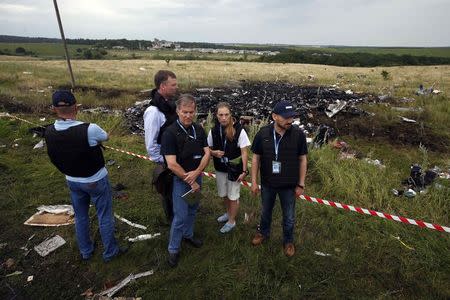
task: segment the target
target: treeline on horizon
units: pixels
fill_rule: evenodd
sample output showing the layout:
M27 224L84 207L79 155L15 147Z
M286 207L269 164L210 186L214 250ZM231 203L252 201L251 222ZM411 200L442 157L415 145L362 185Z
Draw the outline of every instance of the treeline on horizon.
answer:
M315 50L285 50L279 54L272 56L262 56L256 60L260 62L279 63L296 63L319 64L340 66L347 67L365 67L388 66L417 65L443 65L450 64L450 58L440 57L404 55L386 54L376 54L356 52L354 53L332 53Z
M277 63L299 63L331 65L349 67L365 67L388 66L417 65L446 65L450 64L450 57L422 56L406 54L402 55L394 54L378 54L362 52L343 53L316 49L304 50L288 48L288 46L270 45L229 45L201 42L176 42L183 48L210 48L223 49L280 51L280 53L274 56L262 56L252 61L260 62ZM82 45L87 45L97 48L111 48L115 46L122 46L130 50L137 50L153 46L152 41L144 40L110 39L67 39L67 44ZM27 37L0 35L0 42L11 43L60 43L61 39L55 38L33 37ZM87 59L100 59L100 57L84 57ZM197 58L193 55L188 55L192 60ZM242 61L242 58L236 58L236 61Z
M130 50L137 50L153 46L153 42L149 40L139 40L117 39L74 39L66 38L66 42L69 44L82 45L88 45L100 48L111 48L115 46L122 46ZM183 48L197 48L220 49L229 49L265 51L281 51L287 47L279 46L263 45L259 46L255 45L230 45L202 42L173 42L178 44ZM10 36L6 35L0 35L0 42L11 43L60 43L62 39L56 38L32 37Z

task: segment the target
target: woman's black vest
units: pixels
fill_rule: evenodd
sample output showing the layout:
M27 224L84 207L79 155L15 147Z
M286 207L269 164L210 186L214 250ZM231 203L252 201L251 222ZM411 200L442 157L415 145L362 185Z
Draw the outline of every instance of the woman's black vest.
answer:
M297 126L293 126L285 132L279 145L278 156L278 161L281 162L281 172L278 174L273 174L272 169L272 162L275 161L275 149L273 135L274 124L263 127L261 130L262 145L263 153L260 157L260 165L261 183L272 188L295 188L299 179L299 159L298 148L299 140L303 134L301 130Z
M47 146L47 151L51 161L63 174L74 177L90 177L96 173L105 166L103 154L99 145L92 147L89 145L88 138L88 131L89 123L84 123L79 125L70 127L65 130L57 131L54 125L51 125L46 128L45 135L45 139Z
M203 128L195 123L193 123L196 133L196 139L189 137L180 126L177 122L175 122L165 129L175 135L176 139L177 147L176 160L179 165L187 172L195 170L199 166L202 159L204 155L204 142L205 136ZM189 131L188 131L191 135L193 134Z
M231 142L228 138L227 141L226 146L224 150L224 141L226 138L225 130L223 127L222 135L222 139L220 133L220 123L216 122L215 126L211 130L213 142L212 150L221 150L225 152L224 156L228 158L228 160L232 160L241 156L241 150L238 146L238 140L242 130L242 126L237 122L233 125L235 130L235 134ZM213 157L214 166L217 171L225 172L229 171L225 163L222 163L220 158Z

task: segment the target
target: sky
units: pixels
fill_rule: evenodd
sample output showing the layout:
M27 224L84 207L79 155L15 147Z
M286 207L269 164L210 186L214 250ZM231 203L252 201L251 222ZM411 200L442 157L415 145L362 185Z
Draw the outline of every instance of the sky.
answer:
M200 0L64 0L59 0L58 4L66 37L70 38L113 39L118 38L152 40L156 38L172 41L230 43L288 44L305 45L385 46L432 47L450 46L450 0ZM0 0L0 35L11 35L56 38L60 37L55 11L52 0Z

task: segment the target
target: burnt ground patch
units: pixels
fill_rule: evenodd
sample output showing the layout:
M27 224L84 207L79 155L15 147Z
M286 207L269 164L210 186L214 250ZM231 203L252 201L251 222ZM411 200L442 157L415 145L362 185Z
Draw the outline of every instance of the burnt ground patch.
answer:
M382 121L375 116L359 117L355 118L345 113L337 115L331 119L324 116L319 117L320 122L335 129L335 133L339 136L350 136L356 139L361 138L370 141L389 142L390 144L402 146L418 146L422 144L429 150L444 153L450 150L450 140L445 136L436 132L433 128L419 121L416 123L408 123L402 122L400 118L396 121L387 123Z
M239 117L245 116L258 120L269 117L273 106L277 101L288 100L295 104L301 122L312 135L322 123L334 128L337 135L342 136L351 136L368 140L383 140L393 144L418 146L422 144L432 151L444 152L448 150L449 140L426 125L425 119L416 123L405 123L400 120L393 122L387 122L361 109L361 104L395 101L395 99L382 100L377 96L341 90L335 87L319 86L300 86L284 82L259 82L241 81L239 86L210 88L198 88L191 92L197 99L199 119L205 118L208 112L214 112L218 102L225 101L231 104L234 116ZM143 134L143 113L149 104L149 100L141 102L127 110L125 114L130 130L135 133ZM326 115L329 106L345 100L346 105L331 118Z
M0 109L6 111L10 113L30 113L34 110L31 106L27 105L21 101L16 100L15 98L10 96L4 95L0 93Z

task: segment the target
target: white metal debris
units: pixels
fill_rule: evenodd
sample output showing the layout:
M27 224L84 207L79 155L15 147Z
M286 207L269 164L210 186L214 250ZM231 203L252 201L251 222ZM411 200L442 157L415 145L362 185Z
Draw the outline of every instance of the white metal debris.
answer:
M131 274L124 279L118 284L117 285L98 294L100 296L106 296L111 297L116 293L130 282L139 278L155 274L153 270L151 270L146 272L135 274L137 275Z
M332 256L331 254L318 251L314 251L314 254L320 256L329 257L327 256Z
M114 214L115 217L127 224L133 227L134 227L146 230L147 228L146 226L134 223L122 217L117 214Z
M400 116L400 117L404 122L413 123L417 123L417 121L412 119L409 119L405 117Z
M34 149L39 149L44 147L45 143L43 139L37 143L33 148Z
M45 212L55 214L60 214L65 213L70 215L74 215L74 211L72 205L42 205L38 207L37 210L41 212Z
M326 115L331 118L332 117L344 108L347 104L347 102L345 101L336 100L336 102L329 105L325 111Z
M33 248L37 253L43 257L47 256L50 253L65 244L66 242L61 236L57 235L47 240L46 240Z
M141 241L155 238L156 237L161 235L161 233L157 233L153 234L146 234L137 236L133 238L128 238L128 241L133 242Z

